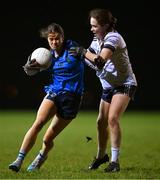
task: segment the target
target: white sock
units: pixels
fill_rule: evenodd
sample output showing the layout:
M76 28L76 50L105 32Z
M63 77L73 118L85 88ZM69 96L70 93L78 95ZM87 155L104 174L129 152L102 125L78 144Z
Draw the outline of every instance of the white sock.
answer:
M20 167L22 164L26 154L24 152L20 151L16 159L13 163L16 165L14 166Z
M44 155L41 153L43 152L39 152L39 153L36 158L40 159L44 159Z
M26 153L22 151L20 151L18 155L17 160L22 161L24 160Z
M118 159L120 152L119 148L117 148L111 147L111 162L117 162L118 160Z
M104 157L106 153L106 149L104 149L98 148L98 150L96 158L99 159L100 159Z

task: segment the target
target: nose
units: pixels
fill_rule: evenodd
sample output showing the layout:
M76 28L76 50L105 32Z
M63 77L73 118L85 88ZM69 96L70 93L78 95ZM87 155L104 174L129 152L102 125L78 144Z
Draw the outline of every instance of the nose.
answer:
M52 45L56 45L56 41L53 40L51 43Z
M54 44L55 44L55 40L52 40L51 43Z

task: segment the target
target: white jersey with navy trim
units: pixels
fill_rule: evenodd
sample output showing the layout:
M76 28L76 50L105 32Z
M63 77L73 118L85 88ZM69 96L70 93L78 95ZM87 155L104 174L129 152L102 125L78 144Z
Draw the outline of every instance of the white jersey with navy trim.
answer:
M133 85L137 86L137 82L135 76L133 72L129 58L127 49L126 44L123 38L119 33L115 31L116 32L110 32L105 36L103 41L99 41L96 37L94 37L89 48L88 49L89 51L96 54L100 54L101 50L104 48L108 48L112 50L113 52L111 59L107 60L102 70L100 70L92 63L86 59L85 61L87 65L96 70L96 74L99 78L101 82L103 89L104 89L117 86L125 85L125 84L129 85Z

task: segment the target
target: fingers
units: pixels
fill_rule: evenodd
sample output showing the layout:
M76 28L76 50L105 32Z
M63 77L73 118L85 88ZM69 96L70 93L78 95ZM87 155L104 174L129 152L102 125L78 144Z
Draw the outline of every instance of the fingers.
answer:
M32 76L38 73L39 71L40 73L40 67L41 69L40 64L35 60L37 59L31 59L31 56L29 56L25 65L23 66L22 66L24 70L27 75Z
M37 59L32 59L29 64L31 68L32 67L40 68L40 64L35 60Z

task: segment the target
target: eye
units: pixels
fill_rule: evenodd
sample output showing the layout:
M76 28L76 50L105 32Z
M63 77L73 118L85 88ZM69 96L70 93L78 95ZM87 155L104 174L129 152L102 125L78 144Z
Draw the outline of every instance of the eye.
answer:
M53 38L48 38L49 41L53 41Z

